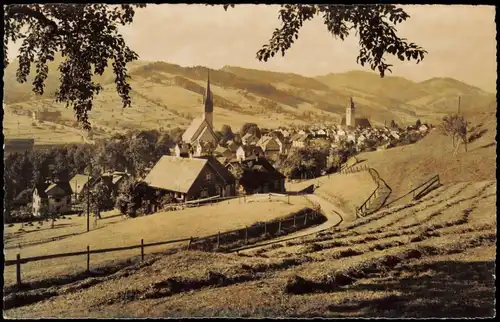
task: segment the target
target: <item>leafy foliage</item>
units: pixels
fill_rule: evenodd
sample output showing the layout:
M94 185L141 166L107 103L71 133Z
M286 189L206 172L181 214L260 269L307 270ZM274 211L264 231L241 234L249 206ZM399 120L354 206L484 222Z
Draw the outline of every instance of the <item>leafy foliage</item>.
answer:
M135 7L144 7L146 4L125 4L112 6L104 4L71 4L55 3L51 4L13 4L4 6L5 13L4 18L4 69L8 64L8 42L22 41L18 57L19 63L17 78L20 83L26 82L32 66L34 62L36 73L33 83L33 92L42 95L48 74L48 63L54 60L55 52L60 52L65 60L59 65L60 77L60 86L56 93L56 101L66 103L66 107L73 107L78 121L89 130L88 113L92 108L92 100L102 90L102 86L92 81L92 74L102 75L111 60L115 76L116 88L124 107L130 106L130 86L127 81L128 76L126 64L138 58L137 54L128 47L117 29L118 25L127 25L133 21Z
M408 43L406 39L397 37L395 26L410 17L403 9L393 5L325 5L303 4L286 4L281 6L279 17L282 23L281 28L275 29L269 43L263 46L257 53L257 58L261 61L266 61L271 57L280 52L284 56L286 52L298 38L300 29L306 21L312 20L316 16L321 15L328 30L334 36L344 40L350 33L354 29L359 37L360 52L356 61L363 66L368 63L372 70L378 70L380 76L384 77L386 71L392 72L390 68L392 65L385 63L385 56L389 54L397 56L399 60L414 60L418 63L422 60L427 52L420 47L413 43Z
M261 132L257 124L253 123L245 123L242 127L240 133L240 134L242 138L245 134L250 133L258 138L262 137L261 136Z
M466 121L464 117L457 114L449 115L443 117L442 126L444 131L447 135L452 137L452 144L455 149L454 152L457 155L460 144L463 143L466 153L467 151L467 145L468 141L467 136L470 126L470 122Z

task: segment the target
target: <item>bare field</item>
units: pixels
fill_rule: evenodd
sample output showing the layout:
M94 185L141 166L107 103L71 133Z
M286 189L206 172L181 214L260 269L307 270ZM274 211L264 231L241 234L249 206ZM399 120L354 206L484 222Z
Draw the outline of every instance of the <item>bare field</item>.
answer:
M251 255L219 254L184 251L172 255L150 256L144 264L103 277L93 277L51 288L53 293L50 299L6 311L6 317L180 317L185 316L320 317L460 317L493 316L494 300L494 267L496 231L496 181L449 184L432 192L420 200L404 206L394 206L336 228L299 239L270 246ZM40 288L31 292L43 292Z
M212 205L182 210L159 213L147 216L124 220L118 220L113 223L87 233L68 237L57 241L21 248L21 257L29 257L68 252L85 251L88 244L91 249L97 249L136 245L140 244L142 238L146 243L204 236L241 228L251 225L259 221L268 221L285 216L311 205L302 196L290 197L290 206L283 197L274 197L270 203L265 198L256 202L247 202L237 199ZM23 281L41 280L47 278L84 269L86 264L84 257L69 257L28 263L23 265ZM133 250L92 256L92 265L98 265L105 261L118 260L124 260L133 255L137 255L137 250ZM15 266L5 267L4 277L6 286L15 282ZM15 248L5 251L6 259L13 260L20 249ZM34 240L41 239L35 231L28 237ZM78 226L67 226L59 229L67 229L68 234ZM158 249L167 249L176 245L159 246ZM152 248L147 248L148 253Z

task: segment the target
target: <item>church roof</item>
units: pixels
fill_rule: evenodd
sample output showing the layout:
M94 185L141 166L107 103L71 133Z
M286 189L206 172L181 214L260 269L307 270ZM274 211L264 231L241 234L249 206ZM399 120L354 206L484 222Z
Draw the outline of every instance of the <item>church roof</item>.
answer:
M186 130L182 136L182 140L185 142L190 142L194 141L194 137L202 125L205 119L201 118L197 118L191 121L191 123L187 130Z

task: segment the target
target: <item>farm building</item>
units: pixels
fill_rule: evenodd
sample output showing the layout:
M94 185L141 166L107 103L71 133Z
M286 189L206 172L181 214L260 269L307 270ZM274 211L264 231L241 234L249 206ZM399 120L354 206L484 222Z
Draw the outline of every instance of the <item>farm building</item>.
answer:
M274 192L284 193L285 189L285 176L275 169L266 158L254 156L243 160L235 161L231 162L226 165L227 168L233 171L240 172L241 176L238 181L239 191L243 192L246 194Z
M219 196L226 197L235 195L235 179L229 171L213 157L209 156L196 158L185 158L173 156L162 156L146 177L144 181L151 187L170 194L179 201L186 201L215 196Z

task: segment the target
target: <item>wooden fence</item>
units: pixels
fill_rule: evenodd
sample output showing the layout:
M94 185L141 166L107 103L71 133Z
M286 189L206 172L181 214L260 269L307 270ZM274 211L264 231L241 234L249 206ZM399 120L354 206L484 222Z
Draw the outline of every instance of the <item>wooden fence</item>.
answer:
M255 242L287 234L299 229L324 221L325 217L320 215L317 211L306 207L297 213L282 219L266 222L258 223L249 227L208 236L196 238L187 238L150 243L145 244L142 238L140 244L113 248L91 250L88 245L84 251L54 254L24 258L18 253L15 260L5 260L4 265L9 266L16 265L16 281L18 286L22 285L21 274L21 265L27 263L36 261L77 256L86 256L87 264L87 272L90 272L90 255L95 254L129 250L134 249L140 249L141 259L144 260L144 251L146 247L158 246L183 242L187 242L186 249L189 250L220 251L226 251L231 248L238 246L238 242L244 240L244 244L248 244L250 241Z
M383 206L387 207L404 198L410 196L408 195L412 195L412 200L417 200L424 196L426 194L427 194L434 189L442 185L441 184L439 174L437 174L411 190L407 192L403 195L393 200L389 203ZM421 189L423 189L421 191L417 192L417 191Z
M389 196L392 192L392 190L387 184L380 176L376 170L372 168L367 168L373 181L377 183L377 186L369 197L365 201L360 207L356 208L356 215L358 218L369 214L379 210L383 207ZM374 208L372 207L375 202L379 200L379 198L383 192L383 188L389 191L385 196L384 200L381 202Z

